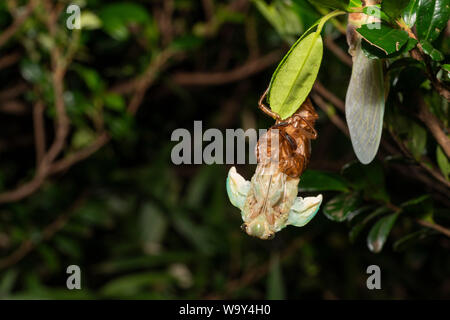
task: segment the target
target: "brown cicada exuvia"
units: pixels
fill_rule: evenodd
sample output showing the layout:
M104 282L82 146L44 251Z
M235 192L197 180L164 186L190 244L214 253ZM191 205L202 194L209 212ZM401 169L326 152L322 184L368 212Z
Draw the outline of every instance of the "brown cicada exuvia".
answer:
M297 196L300 177L309 162L311 150L310 140L317 138L317 133L313 126L318 117L308 97L293 115L286 119L281 119L279 115L263 104L267 91L267 89L259 101L259 108L277 122L259 139L256 150L258 165L251 181L247 181L237 173L234 167L230 169L227 181L227 190L231 203L240 209L244 223L241 228L248 234L263 239L272 239L276 232L288 225L302 226L309 222L317 212L322 200L322 196L303 198Z

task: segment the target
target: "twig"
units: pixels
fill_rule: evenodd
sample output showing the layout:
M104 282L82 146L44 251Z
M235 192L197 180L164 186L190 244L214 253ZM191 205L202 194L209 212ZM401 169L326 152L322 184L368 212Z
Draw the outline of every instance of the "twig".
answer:
M15 64L15 63L19 61L22 55L20 52L13 52L13 53L0 57L0 70L8 67Z
M243 65L230 71L210 73L194 72L193 73L183 72L178 73L173 76L173 80L180 85L220 85L241 80L260 72L281 59L282 51L274 51L262 57L249 61Z
M12 24L4 31L0 35L0 47L6 43L16 32L22 25L31 14L36 6L37 4L37 0L30 0L25 9L21 14L14 18L14 20Z
M427 76L438 93L448 101L450 101L450 90L448 86L437 79L434 73L430 64L430 59L426 55L423 50L422 46L419 41L416 48L414 48L410 51L411 57L419 61L424 62L426 69L426 74ZM412 30L405 23L400 20L397 20L397 23L400 28L408 33L409 37L418 40L416 36Z
M34 106L33 111L34 136L35 140L36 158L36 167L39 167L40 163L41 163L45 153L46 145L45 137L44 114L44 105L42 101L38 101Z
M214 12L214 2L213 4L212 0L202 0L202 3L206 18L207 21L209 21L213 18Z
M13 86L8 88L1 91L0 92L0 100L7 100L12 99L27 91L28 89L28 85L24 82L19 82L19 83Z
M418 118L426 125L438 143L442 148L449 159L450 157L450 139L445 133L443 129L441 128L439 119L432 113L429 110L422 97L418 98L419 108Z
M14 202L24 198L36 192L48 176L60 172L69 168L76 163L85 159L97 151L109 141L110 137L106 132L102 132L93 143L86 147L73 153L58 161L54 161L53 155L46 154L37 171L36 174L32 180L21 185L15 189L0 194L0 203ZM143 76L136 82L140 84L136 90L127 108L131 114L135 114L139 106L146 89L153 83L155 77L162 68L169 57L169 51L161 58L156 58L151 62ZM53 150L58 150L61 146L61 142L58 142L57 148L53 146ZM61 90L63 87L57 87L56 90Z
M158 55L149 65L144 73L139 79L136 85L135 91L133 96L127 109L132 115L134 115L141 103L145 93L156 77L158 72L160 72L166 63L174 54L174 52L170 50L165 50Z
M62 58L60 48L55 45L50 52L52 68L52 82L54 94L56 115L55 130L55 138L47 153L43 157L38 169L38 173L46 176L46 172L52 163L63 149L65 145L67 136L69 131L70 122L66 112L64 100L64 91L63 87L64 77L66 71L67 65ZM49 1L44 1L48 11L46 22L47 27L50 33L54 37L56 34L56 23L58 15L61 9L59 3L52 8Z
M49 240L59 231L63 228L71 217L81 206L87 198L87 193L83 192L77 199L65 212L61 214L51 223L42 230L41 235L41 240L38 242L32 239L25 240L14 252L5 258L0 260L0 270L10 267L20 261L37 247L40 242Z
M60 172L69 168L76 163L81 161L87 158L91 155L97 151L106 144L110 140L110 136L106 132L101 134L88 146L74 153L69 155L62 159L54 162L49 170L49 174L54 174Z
M325 37L324 42L325 46L331 51L334 53L334 54L340 61L349 66L352 67L353 63L351 56L345 51L338 46L333 40L331 37Z
M349 132L347 127L345 123L334 111L322 98L320 95L315 92L314 91L311 95L311 96L314 102L327 114L330 119L330 121L334 124L348 137L349 137Z
M450 182L445 179L442 175L433 168L431 168L421 161L419 161L415 160L410 151L405 147L403 143L395 134L396 133L391 132L391 135L393 139L397 144L405 156L415 161L422 168L438 181L440 182L447 188L445 193L448 197L449 194Z
M448 229L440 225L423 220L417 220L417 222L421 225L435 230L445 235L450 238L450 229Z
M0 112L1 112L14 115L20 115L29 114L30 110L28 106L25 105L25 104L18 100L7 100L9 101L2 102L0 105Z
M343 112L345 112L345 104L343 100L342 100L323 86L321 82L318 80L314 83L313 89L315 90L322 96Z

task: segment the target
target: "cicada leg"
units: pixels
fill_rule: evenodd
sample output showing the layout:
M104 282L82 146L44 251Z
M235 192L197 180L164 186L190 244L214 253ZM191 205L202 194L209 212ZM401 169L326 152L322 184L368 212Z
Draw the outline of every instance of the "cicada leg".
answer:
M274 112L268 107L263 103L264 100L267 95L269 88L267 88L263 95L261 97L258 103L258 107L266 114L274 119L278 121L280 120L280 116L276 113Z
M311 132L306 130L302 128L297 128L297 130L300 130L304 136L305 135L308 139L316 139L318 135L316 130L314 128L307 120L302 117L297 115L298 116L294 116L295 118L302 121L308 126L311 131Z
M293 138L287 133L283 131L280 131L281 136L288 142L293 152L297 149L297 144Z

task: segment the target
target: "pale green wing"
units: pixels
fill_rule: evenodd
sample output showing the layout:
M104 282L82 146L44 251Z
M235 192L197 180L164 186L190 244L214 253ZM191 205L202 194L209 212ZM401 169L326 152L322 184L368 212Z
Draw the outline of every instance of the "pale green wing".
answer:
M286 225L291 225L301 227L307 224L316 214L322 202L322 195L319 195L315 197L309 197L305 198L297 197L289 213L288 219Z
M345 108L346 118L350 133L351 140L355 154L361 163L368 164L374 159L379 147L382 131L384 111L385 107L384 86L382 63L381 59L370 59L365 56L359 43L356 49L350 82L347 92Z
M237 172L235 167L232 167L229 171L226 183L227 192L231 203L236 207L242 210L244 206L246 199L248 193L250 189L250 182L246 180L240 175Z

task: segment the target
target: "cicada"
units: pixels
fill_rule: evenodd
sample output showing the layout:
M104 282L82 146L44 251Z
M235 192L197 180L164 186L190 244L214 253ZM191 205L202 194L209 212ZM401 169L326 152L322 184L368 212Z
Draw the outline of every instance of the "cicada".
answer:
M322 201L322 195L307 198L297 197L298 187L301 175L305 169L309 161L311 150L311 140L316 139L317 135L314 125L318 117L309 97L291 117L283 120L268 107L263 104L267 89L259 101L259 108L275 120L275 124L259 139L256 147L257 161L257 168L250 182L237 173L234 166L229 170L227 181L227 190L229 198L232 204L239 208L244 222L241 227L248 235L257 237L261 239L271 239L279 231L288 225L299 226L304 226L314 217L318 210Z

